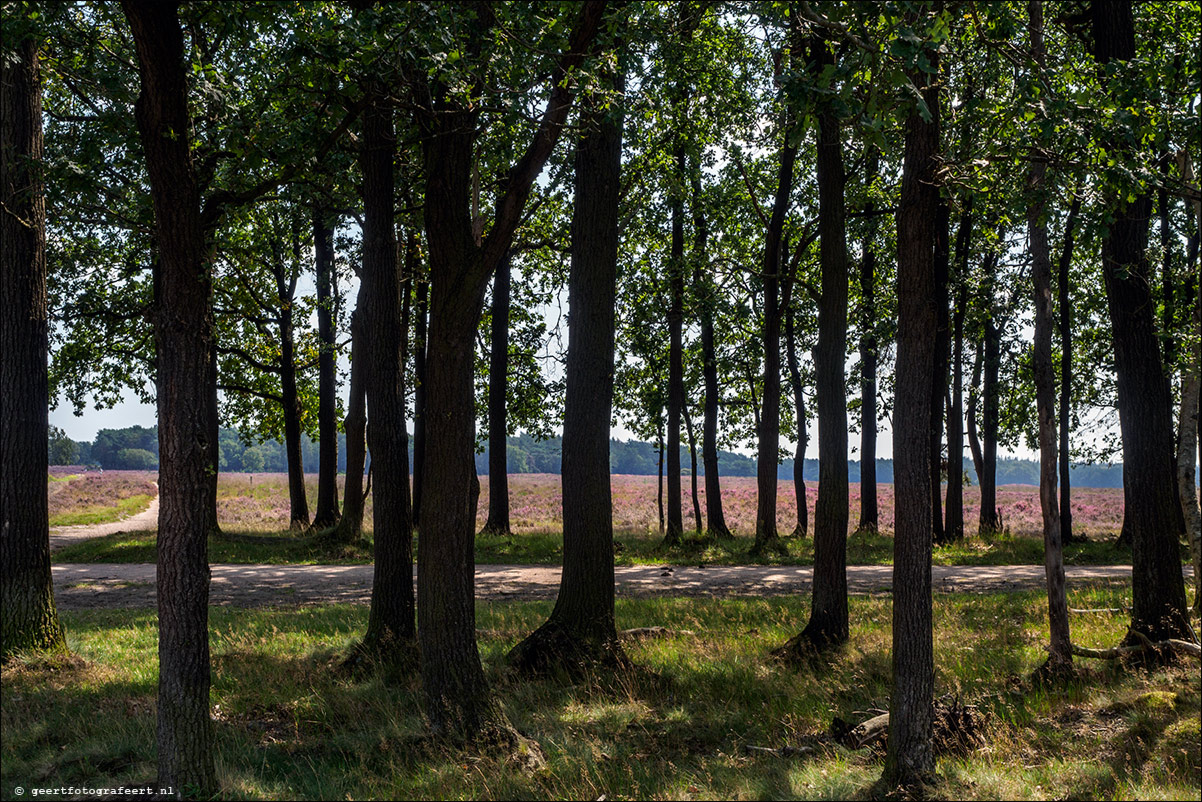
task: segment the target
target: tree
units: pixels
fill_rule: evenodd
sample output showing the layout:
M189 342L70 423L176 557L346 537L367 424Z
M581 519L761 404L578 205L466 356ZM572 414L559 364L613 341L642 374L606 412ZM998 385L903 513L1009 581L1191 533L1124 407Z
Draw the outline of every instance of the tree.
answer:
M211 303L211 264L201 219L200 194L194 170L182 32L175 4L127 0L122 5L132 31L137 52L141 87L136 114L150 180L159 253L156 300L156 334L160 475L157 581L159 636L159 682L157 711L158 783L206 796L215 793L216 783L212 749L213 731L209 711L210 663L209 655L207 538L211 503L209 489L214 444L210 444L209 368L213 339Z
M878 215L870 194L863 212L869 221L861 246L859 278L862 303L860 324L861 330L860 350L861 360L861 507L857 532L876 532L879 524L876 466L877 440L877 368L878 354L876 293L876 234ZM865 192L870 193L879 173L879 150L870 145L865 174Z
M46 277L46 211L41 165L43 150L41 83L38 53L40 43L31 6L5 3L0 56L0 222L0 310L0 458L0 659L5 660L21 650L66 650L65 635L56 611L50 565L47 495L48 389L47 365L48 337Z
M935 221L939 199L936 171L939 156L940 122L937 57L933 33L927 32L920 43L912 46L911 58L926 69L911 66L908 78L922 95L906 119L901 198L897 214L897 273L898 331L894 418L895 507L892 657L893 691L890 702L889 735L883 779L887 786L921 787L936 770L932 739L934 682L931 577L932 527L930 497L930 452L931 391L935 361ZM918 21L913 14L907 21L911 26Z
M488 403L489 463L489 505L488 516L482 532L508 536L510 532L507 452L506 438L508 434L506 392L509 379L509 345L510 287L511 280L510 257L508 252L497 267L493 285Z
M329 214L319 205L313 205L313 230L318 329L320 343L319 362L319 397L318 420L320 452L317 502L312 524L315 529L326 529L338 523L340 516L337 497L337 470L338 454L336 376L336 346L334 334L336 323L333 318L334 296L337 292L335 281L333 237L335 225Z
M609 444L609 424L612 414L619 195L621 171L623 112L616 101L606 109L604 95L597 91L584 97L580 137L575 158L575 202L573 206L571 275L569 281L569 343L563 445L564 558L559 594L549 620L509 652L509 662L526 671L562 670L570 673L594 666L622 667L628 662L617 638L614 613L613 536ZM621 97L625 81L620 70L611 77L613 95Z

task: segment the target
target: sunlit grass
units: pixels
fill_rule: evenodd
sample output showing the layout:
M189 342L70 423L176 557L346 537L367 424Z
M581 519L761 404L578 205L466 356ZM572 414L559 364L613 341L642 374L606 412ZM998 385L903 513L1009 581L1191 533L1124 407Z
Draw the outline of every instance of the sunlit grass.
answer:
M549 761L546 769L530 775L500 756L463 754L423 744L420 688L416 678L389 685L379 676L354 681L334 670L339 656L363 630L368 610L351 606L242 611L215 607L210 615L218 770L225 798L757 798L836 798L866 795L882 771L880 753L820 744L808 759L749 755L743 747L813 743L836 715L854 721L887 707L890 690L890 600L859 595L851 600L852 640L848 647L800 670L777 664L767 653L804 625L809 604L802 598L727 601L670 599L619 601L618 627L661 625L695 634L627 643L628 653L643 670L616 682L588 681L571 684L520 679L503 666L503 654L550 613L546 602L480 604L477 621L487 676L513 723L540 743ZM987 744L971 755L941 759L939 795L951 798L1196 798L1202 772L1198 733L1200 677L1196 663L1147 673L1092 661L1078 680L1058 688L1034 685L1025 680L1045 657L1046 610L1039 592L935 597L936 694L953 694L985 712ZM153 731L157 662L154 612L125 610L64 613L73 660L19 660L3 669L1 794L11 799L15 785L117 785L150 781L154 775ZM1074 616L1074 641L1089 646L1112 646L1125 632L1123 615ZM1104 608L1130 605L1130 590L1112 585L1070 592L1071 607Z

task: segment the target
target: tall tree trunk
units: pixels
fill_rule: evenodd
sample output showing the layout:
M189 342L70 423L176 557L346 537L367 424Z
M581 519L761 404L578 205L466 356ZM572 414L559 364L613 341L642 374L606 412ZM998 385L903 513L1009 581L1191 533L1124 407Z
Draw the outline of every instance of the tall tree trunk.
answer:
M30 650L65 650L65 635L55 605L50 563L47 498L48 376L48 330L45 197L41 168L43 153L42 111L37 39L30 35L0 44L0 202L0 310L0 454L0 659L5 660L15 653Z
M298 532L309 527L309 520L301 442L301 409L296 380L293 309L296 284L295 274L290 281L282 252L278 252L274 266L277 288L278 315L277 322L280 339L280 362L281 394L290 506L290 529ZM300 258L299 232L293 231L293 257L297 263Z
M1045 566L1050 634L1048 670L1061 672L1071 664L1072 657L1059 512L1057 502L1057 474L1056 379L1052 353L1053 313L1051 253L1047 228L1048 205L1047 166L1042 153L1044 142L1039 142L1028 172L1026 209L1034 296L1034 365L1040 450L1040 494L1045 552ZM1045 69L1044 25L1042 0L1028 0L1029 32L1032 53L1038 70Z
M877 320L875 286L876 240L878 221L875 205L870 198L866 203L867 226L863 241L859 275L862 302L860 327L861 383L861 499L860 520L856 530L862 532L876 532L879 524L876 463L877 441L877 372L878 344L876 332ZM865 186L870 189L879 171L879 152L873 147L869 153L865 174Z
M363 486L366 455L366 403L364 391L367 368L361 312L357 308L351 316L351 333L352 337L351 354L350 385L344 427L346 434L347 463L344 489L343 512L335 530L335 539L344 543L352 543L360 540L365 498Z
M622 112L609 113L592 97L586 97L576 162L569 289L569 347L567 361L562 475L564 520L564 556L559 595L549 620L512 650L508 661L526 671L561 669L573 672L598 664L611 667L628 664L615 629L612 506L609 461L609 423L612 415L616 282L622 131ZM621 93L625 82L620 75L614 78L615 89Z
M501 535L510 535L509 497L507 469L507 409L506 400L508 377L508 331L510 311L510 259L507 253L497 267L493 285L490 364L488 398L489 452L489 510L483 532Z
M664 443L662 414L658 423L657 436L658 464L657 475L658 487L657 496L659 524L659 531L661 535L664 533L665 527L664 500Z
M218 372L217 332L215 325L212 330L212 337L206 376L206 399L207 461L208 467L206 485L206 530L209 536L220 536L220 527L217 512L218 483L220 462L219 433ZM216 256L211 243L207 243L206 263L212 264Z
M694 261L694 288L699 306L704 381L705 387L702 449L705 483L706 509L706 530L709 536L729 539L732 535L725 521L723 509L717 447L718 412L720 397L715 346L714 318L717 293L709 273L707 250L708 246L708 221L703 204L699 161L691 172L692 212L694 227L694 239L692 256Z
M815 358L819 435L819 485L814 528L814 566L810 620L800 634L784 648L822 647L844 643L849 637L846 555L849 510L848 447L845 360L847 340L848 261L846 247L845 181L839 120L833 110L826 108L819 113L816 166L819 195L818 229L820 246L821 290L818 314L819 332ZM813 39L813 61L819 65L831 65L835 62L824 39Z
M994 318L994 283L998 257L997 253L990 253L985 258L986 269L984 306L987 316L984 329L983 360L984 373L982 391L983 400L982 441L982 471L980 475L981 498L979 520L979 533L984 534L1002 530L1002 520L996 505L996 471L997 441L999 426L999 383L1001 331Z
M1195 264L1199 242L1198 232L1190 238L1187 269L1192 269L1187 285L1187 296L1192 302L1192 344L1187 371L1183 376L1177 447L1177 479L1194 569L1195 595L1193 608L1196 613L1202 612L1202 511L1199 507L1199 498L1195 476L1199 443L1200 407L1202 403L1202 287Z
M950 251L950 210L948 201L942 197L938 204L935 223L936 237L934 258L937 325L936 332L936 359L931 390L932 395L930 433L931 441L930 458L932 462L929 497L932 508L933 541L939 545L947 542L944 528L942 480L941 476L943 468L942 449L945 403L948 385L949 347L949 294L948 290Z
M947 477L945 541L951 542L962 540L964 533L963 496L964 407L963 396L964 328L967 309L967 288L973 219L971 195L969 195L961 212L955 248L955 309L952 322L952 378L947 420Z
M786 355L794 399L795 421L797 432L797 441L794 460L794 480L797 521L793 534L796 537L806 537L808 530L808 503L804 478L804 467L808 442L808 438L804 391L797 352L793 305L790 298L790 303L786 307Z
M977 417L978 394L976 389L980 386L983 355L983 341L978 341L976 345L965 418L966 422L966 432L975 473L977 477L978 486L983 486L984 476L984 461L980 441L978 436Z
M897 220L898 261L897 266L898 330L894 419L895 511L892 652L893 693L891 697L888 744L883 779L888 787L918 788L936 771L933 744L933 648L931 578L932 523L929 497L931 461L930 456L931 390L936 358L936 288L934 259L935 223L939 201L936 173L939 147L939 98L932 73L914 73L911 80L922 87L931 120L925 123L916 108L907 117L901 195ZM932 62L939 57L932 51L927 51Z
M420 528L420 512L422 504L424 477L426 391L426 352L428 309L428 280L423 276L415 276L416 286L415 312L414 371L414 414L413 435L414 447L412 515L414 528Z
M691 418L687 403L682 405L682 410L688 441L691 465L691 497L695 522L695 532L700 535L703 527L698 494L696 440Z
M780 380L780 312L779 295L780 273L785 260L782 254L783 230L793 183L793 174L799 142L795 130L795 112L786 105L774 203L766 233L762 267L763 291L763 322L764 385L758 432L757 457L757 496L756 539L750 554L759 555L783 549L777 530L776 510L778 479ZM804 58L799 23L795 18L791 35L794 58L799 62Z
M1076 223L1080 206L1080 196L1074 194L1067 220L1057 276L1058 287L1059 331L1061 353L1060 364L1059 409L1059 462L1060 502L1059 506L1062 543L1071 543L1078 539L1072 533L1070 432L1071 428L1072 357L1072 307L1070 301L1069 275L1072 259Z
M681 191L672 190L669 201L671 221L671 246L668 268L670 303L667 318L669 333L669 386L667 416L667 525L664 541L665 546L679 545L683 531L682 500L680 455L681 409L684 403L683 363L684 243L684 206ZM685 172L684 146L677 144L674 160L679 180L683 180Z
M373 587L368 625L360 650L370 657L408 665L416 660L411 515L409 491L408 440L405 418L403 373L406 333L401 329L398 251L394 227L394 168L396 145L391 108L379 97L366 110L363 123L362 166L364 210L362 269L358 308L363 330L372 334L363 343L367 366L364 387L369 420L367 439L371 455L374 486L373 521L374 551Z
M211 465L208 378L213 336L211 301L211 262L207 260L200 210L200 193L193 168L183 37L175 4L126 0L122 6L131 28L138 57L141 89L135 110L150 181L160 265L159 292L156 316L160 504L157 543L157 577L159 674L157 712L158 784L210 796L217 790L212 748L213 730L209 712L210 670L208 619L209 572L207 553L207 529L212 508L208 487Z
M318 417L319 439L319 465L318 492L313 524L314 529L326 529L336 524L340 516L337 495L337 477L338 445L336 411L337 399L335 325L332 312L336 290L334 283L333 221L323 209L315 206L313 216L318 332L320 346L318 371L319 375L319 400Z
M1173 439L1168 385L1163 368L1150 291L1151 272L1146 255L1151 201L1146 194L1129 203L1112 194L1114 218L1102 242L1102 261L1114 346L1125 483L1128 490L1126 517L1131 526L1133 561L1133 604L1131 629L1156 641L1168 638L1192 638L1180 566L1178 535L1179 508L1174 502ZM1136 51L1130 0L1097 0L1091 5L1095 55L1099 63L1134 58Z

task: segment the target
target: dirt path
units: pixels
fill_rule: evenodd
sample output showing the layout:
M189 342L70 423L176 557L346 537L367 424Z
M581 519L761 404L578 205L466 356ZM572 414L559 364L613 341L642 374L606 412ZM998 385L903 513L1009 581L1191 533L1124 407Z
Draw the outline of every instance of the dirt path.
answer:
M145 511L115 522L99 524L51 527L50 532L50 547L52 552L76 542L123 532L155 531L158 523L159 499L155 483L156 494Z
M369 602L373 569L371 565L270 566L217 564L212 566L211 604L238 607L283 606ZM808 593L813 568L794 566L730 566L696 567L630 566L616 568L616 590L619 597L759 597ZM62 609L145 608L155 605L155 566L151 564L61 564L52 566L57 603ZM476 596L483 600L553 600L558 590L560 569L556 566L479 565L476 570ZM984 592L1043 588L1043 566L934 566L932 570L934 592ZM892 566L849 566L848 583L851 592L889 592L892 586ZM1130 582L1131 566L1082 566L1066 568L1069 585L1096 581Z

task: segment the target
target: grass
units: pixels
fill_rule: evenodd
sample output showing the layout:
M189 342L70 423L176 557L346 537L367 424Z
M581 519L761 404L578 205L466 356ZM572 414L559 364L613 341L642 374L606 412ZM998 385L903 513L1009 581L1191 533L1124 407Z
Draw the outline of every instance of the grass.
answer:
M748 536L724 543L687 536L680 547L665 549L658 534L620 532L615 535L615 562L619 565L652 564L692 564L731 565L758 564L812 565L813 561L813 538L785 538L786 553L753 558L748 553L754 541ZM372 562L370 531L365 541L349 546L331 545L317 537L283 534L269 536L251 531L234 532L234 538L210 538L208 555L212 563L269 564L344 564ZM933 549L934 565L983 565L1044 564L1043 540L1031 536L1003 533L986 537L970 536L958 543ZM481 564L560 564L562 560L562 532L542 531L503 536L479 534L476 538L476 563ZM72 544L54 553L54 562L88 563L156 562L155 533L118 533ZM848 563L854 565L892 564L892 534L854 533L848 540ZM1130 564L1130 551L1117 548L1113 538L1066 546L1066 564L1073 565ZM1183 549L1183 560L1188 559L1188 549Z
M76 474L58 477L51 476L48 491L48 506L51 526L86 525L115 522L141 512L148 508L156 493L153 473L138 471L112 471L104 473Z
M882 770L880 753L822 744L806 759L745 754L744 746L800 744L827 730L833 715L856 721L889 704L889 598L854 597L851 646L800 671L772 662L766 653L800 628L808 610L804 599L619 601L619 627L661 625L697 633L627 644L630 655L645 671L618 683L527 681L512 675L502 664L504 652L548 615L550 603L479 604L480 649L491 684L514 725L539 741L548 759L546 768L530 775L500 756L462 754L423 743L420 689L415 678L387 684L377 675L353 682L334 669L339 656L364 628L367 608L350 606L244 611L215 607L211 612L216 759L223 798L534 798L841 798L867 795ZM1202 771L1199 749L1199 675L1196 663L1146 673L1093 662L1076 682L1058 687L1031 686L1025 679L1043 660L1047 613L1039 592L935 597L936 692L977 704L986 714L986 746L966 756L941 759L939 796L970 799L1145 798L1196 799ZM13 799L15 786L116 786L150 781L154 775L154 702L157 679L156 634L153 611L64 612L72 658L15 660L4 668L0 723L0 796ZM1125 628L1122 615L1075 616L1074 641L1090 646L1113 645ZM1130 589L1116 584L1071 592L1073 607L1117 607L1130 603Z

